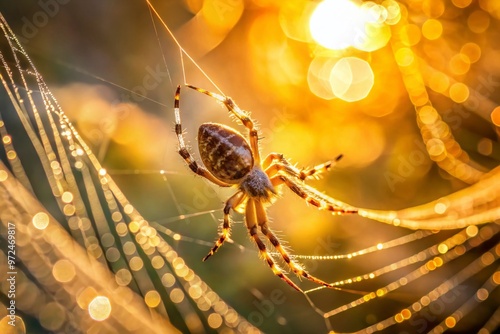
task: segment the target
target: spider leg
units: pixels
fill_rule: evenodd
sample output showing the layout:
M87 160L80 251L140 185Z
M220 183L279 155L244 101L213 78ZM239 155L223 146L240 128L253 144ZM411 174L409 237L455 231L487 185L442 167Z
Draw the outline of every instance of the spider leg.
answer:
M248 130L249 139L250 145L254 155L254 160L257 165L260 165L260 153L258 145L258 132L254 127L254 123L246 111L241 110L231 98L223 95L211 92L201 88L196 87L191 85L186 86L199 92L209 96L215 99L224 104L228 111L238 118L242 123Z
M283 171L288 174L293 176L303 181L304 180L314 178L321 174L326 172L330 170L335 164L338 161L342 158L342 155L337 156L334 161L328 161L324 163L311 168L307 168L299 169L290 163L282 154L278 153L270 153L264 160L262 164L268 175L272 176L278 172Z
M262 167L268 176L271 177L281 171L298 178L300 177L300 170L293 166L289 161L284 158L283 154L277 153L270 153L266 157L262 163Z
M221 181L216 178L207 170L203 167L198 164L189 151L186 146L183 135L180 114L180 109L179 105L180 101L180 84L176 90L174 102L175 124L175 132L177 136L179 144L179 148L178 152L185 161L189 168L195 173L222 187L229 187L232 185Z
M256 201L255 204L256 210L257 220L262 232L269 240L274 247L281 255L283 259L294 273L320 285L331 288L337 288L332 285L321 280L311 275L306 271L297 263L295 261L291 260L289 255L280 243L278 239L274 234L269 228L267 223L268 221L267 215L264 207L261 202Z
M343 155L339 155L332 161L328 161L324 163L318 165L311 168L305 168L300 171L300 174L299 179L303 180L313 178L321 174L329 171L336 163L338 161L343 157Z
M258 202L253 199L249 199L247 204L246 211L246 224L250 235L253 240L256 244L262 257L267 263L275 275L279 277L283 280L289 285L298 291L303 292L296 284L287 277L275 263L271 256L267 250L265 245L263 241L258 237L257 223L256 206L258 206Z
M214 255L217 250L221 247L226 239L230 236L231 220L229 214L231 210L236 207L242 202L245 197L243 192L239 191L228 199L225 204L223 211L224 214L221 232L218 239L213 247L208 254L204 257L202 261L206 261L210 256Z
M330 197L303 183L295 181L283 174L279 174L271 178L271 183L276 186L284 184L300 197L304 199L308 203L312 204L320 209L330 211L335 214L353 214L358 213L357 209Z

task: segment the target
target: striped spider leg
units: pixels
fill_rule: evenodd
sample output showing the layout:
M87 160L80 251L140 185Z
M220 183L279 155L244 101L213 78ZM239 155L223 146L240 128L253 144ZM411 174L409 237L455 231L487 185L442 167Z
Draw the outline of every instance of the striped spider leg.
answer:
M279 153L270 153L264 160L262 164L263 167L266 171L270 166L274 169L270 169L268 174L276 172L281 171L285 172L303 181L307 179L313 179L318 178L320 174L330 171L333 166L344 156L339 154L333 161L328 161L324 163L318 165L311 168L303 168L299 170L286 159L283 154Z
M284 184L296 194L310 204L314 205L320 209L330 211L335 214L356 214L358 210L332 198L320 192L303 182L307 179L317 178L319 174L329 171L334 164L342 158L342 155L337 156L333 162L329 161L311 168L299 169L294 166L280 153L270 153L264 160L263 165L267 175L271 178L273 185L277 186Z

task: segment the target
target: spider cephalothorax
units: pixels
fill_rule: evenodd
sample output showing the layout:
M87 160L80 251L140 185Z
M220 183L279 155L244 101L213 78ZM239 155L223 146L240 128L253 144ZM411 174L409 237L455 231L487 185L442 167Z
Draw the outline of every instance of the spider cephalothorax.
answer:
M180 85L176 90L174 106L176 123L175 129L179 143L179 153L193 172L222 187L238 186L238 190L224 204L222 229L219 238L204 260L212 256L230 235L230 210L236 210L245 214L245 222L251 237L259 249L261 255L266 261L274 273L298 291L302 291L297 285L288 278L276 264L258 234L258 229L264 234L293 272L316 283L329 287L333 286L307 273L299 264L292 260L277 238L268 226L268 219L265 207L276 194L275 188L284 185L312 205L336 214L357 213L356 209L348 206L325 195L305 184L304 180L315 176L331 168L330 162L308 169L299 170L288 162L282 154L271 153L262 162L258 145L258 132L254 127L254 123L246 112L240 109L231 98L189 85L187 86L214 98L224 104L227 109L248 129L248 141L239 132L228 126L214 123L205 123L200 126L198 134L199 151L204 166L199 165L189 152L184 142L180 117L179 103L180 99Z

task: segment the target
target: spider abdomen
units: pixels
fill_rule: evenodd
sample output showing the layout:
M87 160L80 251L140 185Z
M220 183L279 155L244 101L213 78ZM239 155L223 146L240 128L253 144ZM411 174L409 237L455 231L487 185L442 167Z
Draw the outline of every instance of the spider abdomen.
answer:
M251 149L245 138L235 130L225 125L213 123L205 123L200 126L198 134L198 145L201 158L206 168L218 179L228 183L235 183L249 173L253 167L254 161Z

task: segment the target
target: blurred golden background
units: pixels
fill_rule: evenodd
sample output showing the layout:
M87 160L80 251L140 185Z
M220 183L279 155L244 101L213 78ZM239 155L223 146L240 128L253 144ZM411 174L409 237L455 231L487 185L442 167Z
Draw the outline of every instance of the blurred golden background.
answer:
M300 167L313 166L344 154L332 172L310 184L337 199L359 207L390 211L430 202L476 182L499 163L500 149L498 145L500 68L499 2L491 0L322 1L212 0L150 1L194 62L181 54L171 37L144 1L91 0L87 2L50 0L40 2L22 1L0 6L2 12L64 110L106 170L144 218L168 228L175 251L216 292L242 316L265 332L324 332L330 329L314 307L327 312L354 297L329 291L315 292L310 301L291 291L260 262L239 215L234 215L233 240L205 264L200 261L215 238L223 202L231 194L193 176L176 152L177 144L173 129L173 97L175 86L184 82L231 96L241 108L249 111L260 127L262 153L281 152ZM410 231L356 217L335 217L308 206L285 188L283 197L269 209L273 228L296 254L321 256L348 253L407 235ZM331 282L395 262L451 235L443 231L430 241L405 246L400 252L385 251L347 262L303 261L312 274ZM198 157L196 135L199 125L206 121L227 124L244 132L214 100L184 88L181 99L181 114L191 148ZM434 275L427 281L383 302L389 316L453 273L451 268ZM333 330L352 331L383 320L376 310L365 306L354 309L346 319L331 318ZM278 288L286 302L267 316L258 306ZM480 318L457 325L456 332L476 331L486 321ZM485 312L491 315L498 306L498 292L483 304ZM52 330L34 320L30 325L42 332ZM156 305L156 294L146 299L147 306ZM402 324L399 330L411 332L416 327ZM463 288L469 293L478 285L473 282ZM217 328L213 319L203 330ZM359 289L372 291L369 283Z

